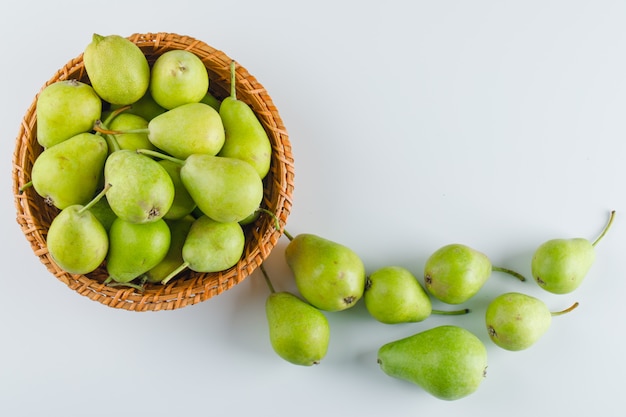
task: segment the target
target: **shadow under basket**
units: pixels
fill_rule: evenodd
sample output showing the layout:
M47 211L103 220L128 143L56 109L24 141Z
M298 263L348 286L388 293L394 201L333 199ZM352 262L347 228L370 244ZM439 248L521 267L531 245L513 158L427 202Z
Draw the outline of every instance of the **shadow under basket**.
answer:
M20 192L21 188L30 181L30 174L34 161L43 150L36 138L36 96L23 119L19 131L13 156L13 190L18 222L34 253L55 277L80 294L110 307L135 311L149 311L172 310L202 302L235 286L255 271L269 255L281 236L291 210L294 174L294 162L288 135L276 108L266 90L244 67L236 65L236 84L237 98L247 103L253 110L268 133L272 146L272 157L270 171L264 180L263 208L275 214L280 227L276 230L276 220L269 215L263 213L255 222L244 227L246 240L244 252L238 263L230 269L215 273L200 273L189 270L184 271L166 285L147 283L142 291L128 287L114 287L103 284L108 277L104 263L94 272L84 275L71 274L61 269L54 261L47 250L46 236L51 222L60 210L45 203L31 186ZM219 99L228 97L230 89L230 68L231 58L203 42L190 37L167 33L133 34L127 38L140 47L151 65L159 55L171 50L178 49L189 50L201 58L207 69L210 80L209 91ZM70 61L53 76L42 88L57 81L75 79L89 83L81 55Z

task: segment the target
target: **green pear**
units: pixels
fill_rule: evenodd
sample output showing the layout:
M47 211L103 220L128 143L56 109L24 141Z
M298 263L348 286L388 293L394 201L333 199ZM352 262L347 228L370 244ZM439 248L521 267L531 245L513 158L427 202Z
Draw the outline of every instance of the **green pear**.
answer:
M203 98L199 101L210 106L219 112L219 107L220 109L221 102L219 99L209 92L207 92Z
M127 221L137 223L145 223L162 219L172 205L175 193L174 185L169 175L163 166L153 159L147 156L131 150L121 150L112 153L106 160L104 170L105 182L112 185L106 196L110 206L117 216Z
M416 278L408 269L397 266L387 266L379 269L368 276L363 297L366 308L372 317L385 324L392 324L423 321L432 314L455 315L469 313L467 309L455 311L449 311L433 310L431 301L428 295Z
M237 99L235 84L235 62L231 61L231 95L223 100L219 108L219 112L225 129L225 141L218 155L241 159L251 164L256 170L261 178L265 177L269 171L271 162L272 148L268 135L263 126L249 105L242 101Z
M182 255L182 249L191 226L195 219L189 215L183 218L174 220L165 220L170 230L171 239L167 254L160 263L145 273L146 281L152 283L159 283L164 279L184 262Z
M291 239L285 250L286 262L293 273L297 287L301 295L312 305L322 310L331 311L340 311L352 307L363 296L366 278L363 262L355 252L348 247L313 234L301 234Z
M542 289L556 294L564 294L572 292L580 286L596 259L595 247L610 228L616 211L611 211L608 222L600 235L593 243L584 238L556 239L549 240L540 245L533 254L531 265L532 276Z
M92 40L85 49L83 55L83 61L86 72L95 91L103 100L115 105L126 105L134 103L141 99L148 89L150 80L150 67L146 57L140 48L129 39L116 35L103 36L98 34L93 34Z
M164 219L180 219L192 213L196 206L195 202L185 187L180 176L181 164L166 159L158 161L166 170L173 182L175 192L172 204L164 216Z
M163 219L158 220L147 223L131 223L118 217L112 224L109 233L109 251L106 258L106 267L110 279L118 283L129 283L157 265L164 259L168 251L171 240L170 229Z
M543 301L529 295L516 292L510 292L499 295L490 302L486 310L485 320L490 339L501 348L512 351L520 351L528 348L537 342L547 331L551 324L552 316L559 315L570 311L578 305L577 303L565 310L558 312L551 312Z
M222 157L205 154L193 154L184 160L174 158L161 153L148 150L139 150L140 153L170 160L181 165L180 176L182 182L196 204L200 212L218 222L238 222L245 219L258 209L263 198L263 183L252 166L244 161L233 158Z
M153 118L165 112L167 110L162 107L155 102L148 89L142 98L135 102L130 105L128 109L125 110L126 113L133 114L137 115L143 118L144 120L149 121ZM126 106L116 105L111 105L111 109L115 110Z
M523 276L509 269L493 266L489 258L483 253L465 245L459 244L450 244L442 247L429 256L425 264L424 273L425 288L437 299L448 304L460 304L472 298L484 285L494 270L508 273L516 277L521 281L526 280Z
M66 207L53 219L48 230L46 241L48 250L51 256L60 267L71 274L87 274L98 268L105 259L108 251L109 243L107 231L90 210L93 205L104 197L105 189L86 205L77 204Z
M156 150L156 147L149 141L147 133L140 130L147 129L148 125L148 121L141 116L131 113L124 112L114 117L107 127L111 130L116 131L128 131L128 133L121 133L114 135L120 150L121 149L135 150L140 149L151 149ZM114 150L110 149L111 154Z
M216 155L223 146L225 138L224 127L218 112L208 105L203 103L189 103L175 108L153 118L149 123L147 132L149 140L154 146L176 158L184 159L193 154L201 154Z
M387 343L378 350L378 362L383 372L392 377L411 382L421 387L427 392L439 399L451 401L465 397L475 392L485 378L487 365L487 352L486 348L479 338L469 331L461 327L450 325L445 325L426 330L408 337Z
M321 311L289 292L273 292L267 297L265 305L267 322L269 327L269 337L272 348L281 358L295 365L309 366L317 364L326 356L330 338L330 327L327 319Z
M36 130L38 143L45 149L81 133L90 132L96 121L100 119L102 110L102 100L90 85L73 79L55 82L45 87L40 93L37 99L36 106L37 121Z
M203 99L208 90L209 80L207 69L201 59L190 51L182 49L174 49L166 52L159 56L153 64L149 89L152 96L156 103L166 109L171 109L187 103L196 103Z
M31 173L32 184L36 192L49 204L61 209L77 204L85 204L92 199L101 181L103 168L108 152L107 143L102 137L91 133L81 133L46 149L38 156L33 165Z
M188 232L182 248L183 263L162 280L161 284L166 284L179 273L188 268L196 272L220 272L232 267L241 259L245 245L245 237L242 227L236 222L218 222L204 215L195 219Z
M117 217L111 208L106 198L101 198L94 204L89 209L103 226L108 233L113 222Z

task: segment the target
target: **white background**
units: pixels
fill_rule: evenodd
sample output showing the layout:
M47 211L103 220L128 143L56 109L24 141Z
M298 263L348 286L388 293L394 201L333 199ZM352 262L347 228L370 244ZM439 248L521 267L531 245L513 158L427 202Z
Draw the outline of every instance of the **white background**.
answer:
M0 203L3 239L0 280L0 416L261 415L331 416L348 415L440 416L613 415L622 410L626 316L623 311L626 288L624 254L626 215L626 164L626 1L325 1L305 2L281 1L25 1L0 3L2 61L0 66L2 197ZM473 313L460 317L432 317L421 323L393 326L375 323L361 303L351 310L328 314L332 339L326 359L317 367L298 367L281 360L270 347L263 304L269 291L258 272L230 291L197 305L170 312L136 313L109 308L78 295L48 273L31 251L16 222L11 187L11 158L21 118L45 81L89 43L92 33L125 35L160 31L191 35L227 53L254 74L271 95L288 129L296 163L294 204L287 228L293 234L312 232L349 246L361 256L369 272L384 265L403 265L421 277L424 261L436 248L451 242L465 243L486 253L494 263L530 275L531 252L544 240L559 237L596 238L612 209L618 210L613 228L597 248L597 260L582 286L573 294L557 296L542 292L533 281L522 283L497 273L467 305ZM474 332L488 345L489 373L477 393L450 403L435 399L416 386L385 376L376 363L376 350L386 342L441 324L458 324ZM511 289L540 297L554 311L579 300L579 309L553 320L551 329L536 345L523 352L502 351L488 340L482 319L487 302L497 294ZM285 238L266 264L279 290L296 290L283 255Z

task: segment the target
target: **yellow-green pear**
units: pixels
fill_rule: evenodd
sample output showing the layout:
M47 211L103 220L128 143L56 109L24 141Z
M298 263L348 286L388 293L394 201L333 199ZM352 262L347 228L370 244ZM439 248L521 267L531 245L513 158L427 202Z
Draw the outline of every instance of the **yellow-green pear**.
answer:
M90 132L96 121L100 119L102 110L102 101L91 86L87 84L74 79L56 81L45 87L38 96L36 104L37 121L36 130L38 143L45 149L81 133Z
M81 133L46 149L38 156L33 165L31 172L31 177L33 188L49 204L61 209L77 204L86 205L94 196L102 178L102 172L108 152L107 143L102 137L91 133Z
M147 129L149 122L141 116L131 113L123 112L113 118L107 127L112 131L129 131L126 133L113 134L120 149L136 150L139 149L156 149L156 147L149 141L147 132L141 131L134 131L138 129L140 130ZM114 150L112 148L110 152L111 154Z
M437 398L450 401L461 399L475 392L485 378L487 366L487 350L481 340L471 332L461 327L452 325L443 325L400 339L385 344L378 350L378 362L382 371L389 376L411 382L421 387L427 392Z
M104 260L108 252L109 242L107 231L90 210L92 206L104 196L105 189L85 205L76 204L66 207L52 220L46 238L47 248L51 256L58 265L67 272L74 274L87 274L98 268Z
M146 223L132 223L118 217L112 224L109 233L109 251L106 258L106 267L110 279L119 283L129 283L157 265L164 259L168 251L171 240L170 229L163 219Z
M191 216L186 216L182 218L174 220L165 220L170 230L171 239L169 248L165 257L160 263L145 273L146 281L152 283L159 283L180 266L184 261L182 254L182 249L190 229L195 219Z
M96 92L103 100L115 105L126 105L134 103L141 99L148 89L150 80L150 67L146 56L138 46L128 39L118 35L110 35L104 36L93 33L92 40L85 49L83 55L83 63L91 84Z
M235 62L231 61L231 95L222 100L219 111L225 130L225 141L218 155L241 159L251 164L262 179L266 176L270 169L272 150L271 142L262 124L248 104L237 99L235 84Z
M172 180L174 187L174 198L169 210L165 214L163 218L167 220L180 219L192 213L196 207L196 204L183 183L180 174L182 167L179 163L164 159L159 161L159 164L164 167Z
M289 292L272 292L266 300L265 306L267 322L269 327L269 336L272 348L281 358L295 365L308 366L319 364L327 353L330 337L330 327L327 319L321 311Z
M304 233L296 236L291 239L285 250L285 259L294 276L297 287L301 295L312 305L322 310L331 311L340 311L352 307L363 296L366 278L364 265L360 257L351 249L343 245L313 234Z
M171 178L163 166L153 159L136 151L128 150L119 150L108 156L104 168L105 182L111 185L106 196L111 208L118 217L130 222L139 223L146 223L162 219L173 203L175 192L174 186Z
M164 53L157 58L152 67L149 90L155 102L165 109L172 109L184 104L201 102L208 90L209 80L207 69L201 59L191 51L183 49L174 49Z

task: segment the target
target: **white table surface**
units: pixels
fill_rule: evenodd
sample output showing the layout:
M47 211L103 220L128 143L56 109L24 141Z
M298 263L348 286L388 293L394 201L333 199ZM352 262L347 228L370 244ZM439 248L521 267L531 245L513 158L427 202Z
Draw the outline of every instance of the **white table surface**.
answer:
M0 69L2 196L0 203L3 235L0 316L0 416L263 415L329 416L342 415L444 416L613 415L623 407L626 271L624 260L626 213L626 144L626 1L319 1L307 3L284 1L57 1L3 2L0 6L0 27L3 43ZM344 313L326 313L332 327L328 356L317 367L297 367L280 359L270 347L263 304L268 292L259 271L228 292L203 303L171 312L135 313L109 308L78 295L48 273L34 255L16 223L11 187L11 158L21 118L44 82L88 44L93 33L126 35L160 31L191 35L227 53L257 77L276 103L292 141L296 172L294 203L287 227L292 234L312 232L349 246L362 257L368 271L387 265L403 265L420 276L426 256L446 243L461 242L487 253L494 263L529 274L532 251L544 240L559 237L596 237L613 208L618 213L612 229L597 248L597 259L583 285L573 294L556 296L542 291L532 280L523 284L496 273L467 305L473 312L463 317L433 317L421 323L392 326L374 322L361 303ZM461 400L448 402L435 399L416 386L385 376L376 364L376 351L383 343L442 324L458 324L476 333L488 345L489 373L477 392ZM512 289L540 297L554 311L578 301L581 305L569 315L555 318L547 335L525 352L504 352L489 341L482 321L487 302L498 294ZM285 237L266 263L278 289L296 291L283 256Z

